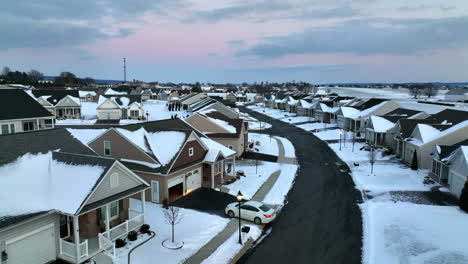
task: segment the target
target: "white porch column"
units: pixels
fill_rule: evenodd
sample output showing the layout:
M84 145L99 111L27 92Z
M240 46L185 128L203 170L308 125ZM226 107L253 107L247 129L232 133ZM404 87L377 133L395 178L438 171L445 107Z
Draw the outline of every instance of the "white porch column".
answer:
M233 165L232 176L236 176L236 158L234 155L233 160Z
M145 200L146 202L145 195L146 191L144 189L141 193L141 198L142 206L141 210L142 209L143 218L143 222L144 222L145 216Z
M105 220L106 232L107 238L110 239L110 231L109 233L110 227L110 204L106 204L105 206L106 222Z
M221 161L221 184L225 183L224 182L224 168L225 170L224 165L224 161L225 160Z
M217 162L215 162L211 164L211 188L215 189L214 188L215 186L214 179L214 171L215 163Z
M76 257L75 262L77 263L81 262L79 261L80 257L80 246L79 227L79 221L78 216L73 216L73 233L75 245L75 251Z

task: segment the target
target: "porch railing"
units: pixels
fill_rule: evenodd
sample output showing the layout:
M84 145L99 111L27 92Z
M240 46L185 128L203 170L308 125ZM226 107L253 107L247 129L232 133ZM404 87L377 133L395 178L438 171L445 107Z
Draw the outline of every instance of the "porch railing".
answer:
M106 237L105 236L104 234L100 233L99 232L98 237L99 248L105 251L114 257L115 257L115 243L114 243Z
M122 238L126 235L131 231L135 230L144 224L144 214L140 214L130 219L119 225L112 228L108 231L109 233L109 237L111 241L114 241L120 238Z
M60 238L59 243L60 255L63 255L72 258L72 259L76 259L76 250L75 243L70 242ZM86 238L79 246L79 255L80 253L79 259L84 258L88 256L89 255L88 248L88 241Z

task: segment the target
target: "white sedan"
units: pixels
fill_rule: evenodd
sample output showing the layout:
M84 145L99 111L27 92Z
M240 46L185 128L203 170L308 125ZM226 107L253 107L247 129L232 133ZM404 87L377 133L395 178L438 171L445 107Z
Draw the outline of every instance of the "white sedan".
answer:
M271 222L276 216L275 211L271 208L267 206L262 203L254 201L249 201L245 202L241 202L241 218L247 220L253 221L256 224L265 224ZM232 218L239 216L239 203L235 202L227 205L225 209L225 213Z

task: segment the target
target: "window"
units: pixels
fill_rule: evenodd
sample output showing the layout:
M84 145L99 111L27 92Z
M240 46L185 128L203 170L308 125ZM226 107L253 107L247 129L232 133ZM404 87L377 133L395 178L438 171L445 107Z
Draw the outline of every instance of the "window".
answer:
M221 173L222 167L221 161L217 162L216 162L214 166L214 170L215 174L217 174Z
M110 175L110 186L112 189L118 187L119 183L119 174L116 172L115 172Z
M34 121L30 121L28 122L24 122L23 125L23 130L26 131L30 131L34 130Z
M10 124L10 133L13 134L15 133L15 128L14 124Z
M8 125L6 124L1 126L1 130L3 135L9 134L9 132Z
M232 150L234 148L232 147L234 146L230 145L227 147Z
M139 111L137 110L130 110L130 116L134 117L138 117L139 115Z
M104 155L106 156L110 156L111 154L111 145L110 141L104 141Z
M194 148L192 147L190 148L189 149L189 156L193 156L194 154Z
M110 221L114 220L115 219L119 216L119 202L117 201L110 203L109 208L110 206ZM101 210L101 214L103 219L106 220L106 207L102 207Z

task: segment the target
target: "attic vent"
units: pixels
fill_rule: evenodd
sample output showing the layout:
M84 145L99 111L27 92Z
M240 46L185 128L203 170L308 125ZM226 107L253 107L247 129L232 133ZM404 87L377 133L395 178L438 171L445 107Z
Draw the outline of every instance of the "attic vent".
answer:
M110 175L110 185L111 189L115 188L119 186L119 174L116 172L115 172Z

